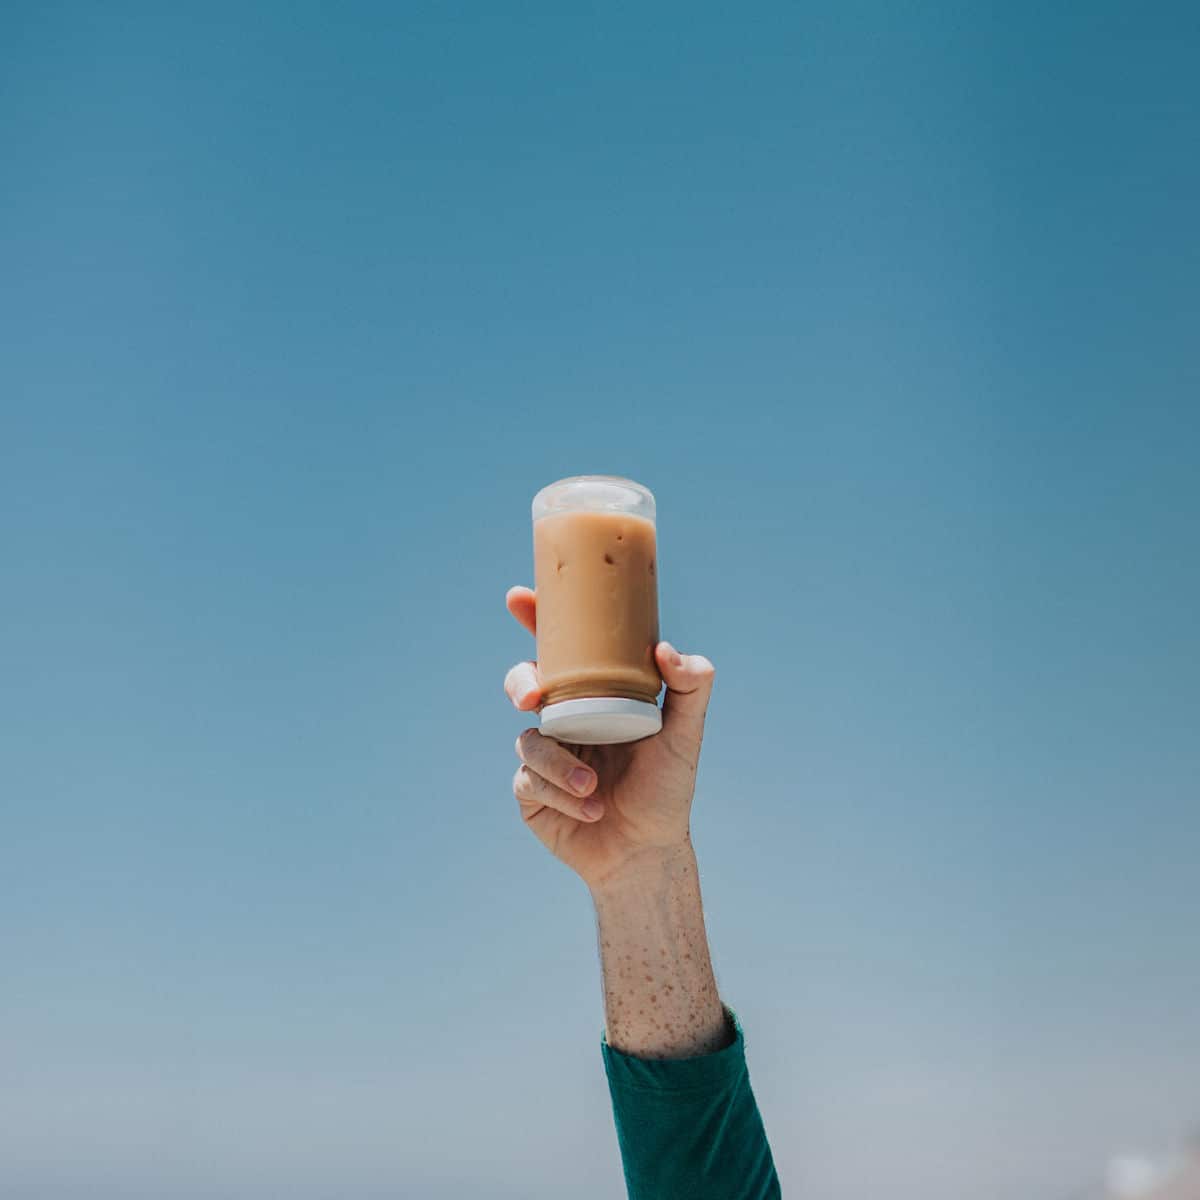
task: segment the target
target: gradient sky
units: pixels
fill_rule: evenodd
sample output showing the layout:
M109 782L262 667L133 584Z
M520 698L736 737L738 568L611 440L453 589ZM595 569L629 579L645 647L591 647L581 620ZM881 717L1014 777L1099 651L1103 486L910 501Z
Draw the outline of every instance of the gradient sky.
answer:
M613 1198L622 1184L598 1045L602 1018L592 918L584 888L521 827L509 789L519 728L500 681L531 644L502 607L506 586L531 580L530 498L544 482L583 471L628 474L658 495L663 634L718 664L694 821L718 981L745 1023L752 1072L787 1194L831 1200L1064 1200L1118 1153L1166 1146L1199 1119L1200 409L1200 23L1194 6L896 5L79 5L8 3L0 11L0 1182L5 1198Z

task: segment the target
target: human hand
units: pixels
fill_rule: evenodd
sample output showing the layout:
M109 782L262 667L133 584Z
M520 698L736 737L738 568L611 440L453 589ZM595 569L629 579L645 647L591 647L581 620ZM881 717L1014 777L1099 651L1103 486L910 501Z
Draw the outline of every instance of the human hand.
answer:
M579 875L593 892L643 864L655 862L689 844L689 820L706 711L714 678L713 664L701 655L681 655L667 642L658 642L654 655L667 688L661 732L638 742L583 747L559 742L530 727L517 738L516 749L521 762L512 786L524 821L548 849ZM535 662L526 661L511 668L504 681L506 693L518 711L537 710L543 701ZM536 595L529 587L513 587L505 596L509 612L532 633L536 630Z

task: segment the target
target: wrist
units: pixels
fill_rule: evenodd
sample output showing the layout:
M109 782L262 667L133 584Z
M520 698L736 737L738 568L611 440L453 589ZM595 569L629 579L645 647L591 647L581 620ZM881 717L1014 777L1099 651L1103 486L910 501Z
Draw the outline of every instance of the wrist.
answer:
M682 840L675 844L640 847L603 875L586 883L596 905L633 893L642 893L669 890L673 883L686 874L696 875L696 859L689 835L685 834Z

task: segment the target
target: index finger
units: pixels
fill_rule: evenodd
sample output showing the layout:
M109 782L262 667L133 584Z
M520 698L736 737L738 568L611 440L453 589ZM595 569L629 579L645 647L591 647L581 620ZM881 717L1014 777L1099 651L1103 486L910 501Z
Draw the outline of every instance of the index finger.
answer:
M531 589L524 586L513 586L506 594L506 605L511 614L531 633L536 635L536 593Z

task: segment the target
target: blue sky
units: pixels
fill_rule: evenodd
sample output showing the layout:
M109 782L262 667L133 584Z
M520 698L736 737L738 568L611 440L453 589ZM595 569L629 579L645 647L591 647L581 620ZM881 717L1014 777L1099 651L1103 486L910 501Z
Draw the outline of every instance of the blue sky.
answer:
M701 6L45 5L0 12L0 848L0 1191L17 1198L258 1196L613 1197L621 1183L598 1047L602 1013L587 894L521 827L509 788L517 730L500 681L530 644L502 607L505 587L532 578L528 503L538 486L569 473L616 472L645 481L658 495L663 631L719 666L694 819L718 979L746 1025L753 1074L787 1192L830 1199L1063 1196L1097 1174L1110 1154L1167 1144L1200 1118L1200 963L1195 952L1200 690L1198 416L1200 28L1188 6L1047 11L1044 6L765 5L743 14Z

